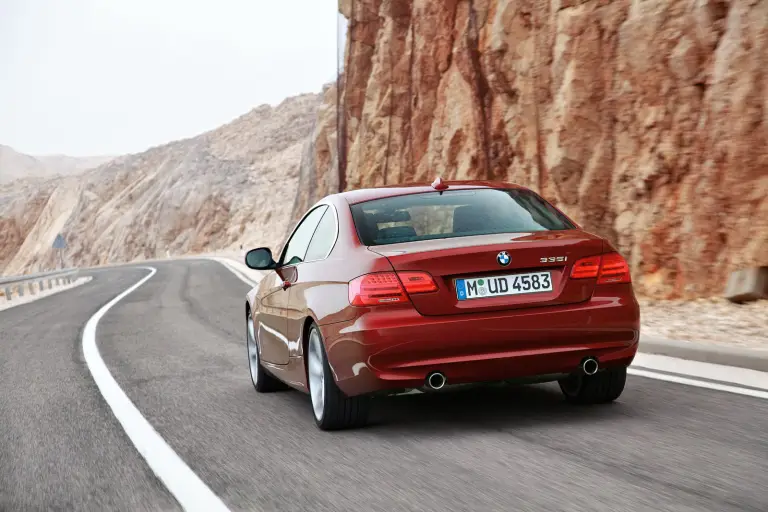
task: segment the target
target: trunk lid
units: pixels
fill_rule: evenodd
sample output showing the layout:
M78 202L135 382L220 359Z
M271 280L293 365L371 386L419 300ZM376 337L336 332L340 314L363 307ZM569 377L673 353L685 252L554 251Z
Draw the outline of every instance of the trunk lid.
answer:
M603 239L580 230L511 233L447 238L386 245L370 246L369 250L386 257L397 271L425 271L431 274L439 288L437 292L411 295L412 304L421 315L431 316L509 310L576 303L588 300L593 292L596 279L569 279L571 268L578 259L601 254L603 250ZM458 300L456 280L506 276L531 272L549 272L553 291ZM505 250L512 259L507 266L501 266L496 257Z

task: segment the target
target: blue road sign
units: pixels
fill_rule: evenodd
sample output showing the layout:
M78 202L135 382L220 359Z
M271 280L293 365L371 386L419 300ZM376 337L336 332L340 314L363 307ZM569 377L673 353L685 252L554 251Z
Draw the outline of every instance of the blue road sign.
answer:
M58 234L55 240L54 239L53 248L56 249L65 249L67 246L66 242L64 238L61 234Z

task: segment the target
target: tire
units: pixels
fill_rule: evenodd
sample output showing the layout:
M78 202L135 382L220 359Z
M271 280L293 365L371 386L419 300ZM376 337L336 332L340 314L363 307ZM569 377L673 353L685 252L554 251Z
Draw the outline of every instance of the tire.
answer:
M596 404L613 402L622 394L626 381L627 371L626 367L606 369L590 376L586 375L572 375L559 381L560 388L568 402L585 405L590 404Z
M260 362L260 355L253 322L253 320L249 312L246 321L246 338L250 373L252 382L257 392L264 393L277 391L287 389L287 386L267 372Z
M312 406L312 410L316 425L322 430L337 430L361 427L367 423L370 406L370 398L366 396L348 397L338 388L329 365L325 348L320 331L316 325L312 325L309 331L307 349L307 378Z

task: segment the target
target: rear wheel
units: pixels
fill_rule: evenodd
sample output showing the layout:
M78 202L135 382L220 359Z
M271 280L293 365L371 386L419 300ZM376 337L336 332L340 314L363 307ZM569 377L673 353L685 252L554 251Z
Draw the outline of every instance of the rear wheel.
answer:
M256 390L262 393L280 390L288 388L283 383L268 373L261 364L259 350L256 338L255 329L253 319L249 312L246 321L247 326L246 333L249 368L252 382Z
M370 398L366 396L347 397L337 386L330 368L321 334L317 326L312 324L309 333L307 356L307 364L308 384L311 398L313 413L317 426L323 430L334 430L359 427L366 424L370 405Z
M559 381L560 387L567 401L579 404L593 404L613 402L623 393L626 381L627 371L626 367L610 368L599 372L593 375L572 375Z

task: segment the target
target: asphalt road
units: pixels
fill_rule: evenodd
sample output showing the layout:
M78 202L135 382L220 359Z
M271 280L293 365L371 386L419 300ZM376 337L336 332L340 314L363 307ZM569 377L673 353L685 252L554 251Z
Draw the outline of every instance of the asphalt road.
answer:
M293 391L258 396L249 380L244 336L243 301L248 287L217 262L192 260L152 264L158 273L109 311L99 324L96 338L103 358L115 379L148 421L186 463L231 510L330 511L459 511L585 510L768 511L768 400L631 376L622 398L613 405L583 408L566 405L555 385L470 390L436 395L411 395L377 400L370 428L325 434L314 427L308 397ZM94 280L84 286L0 313L0 510L178 510L178 504L145 464L104 402L82 358L81 333L84 324L101 306L146 275L148 271L127 267L94 272Z

